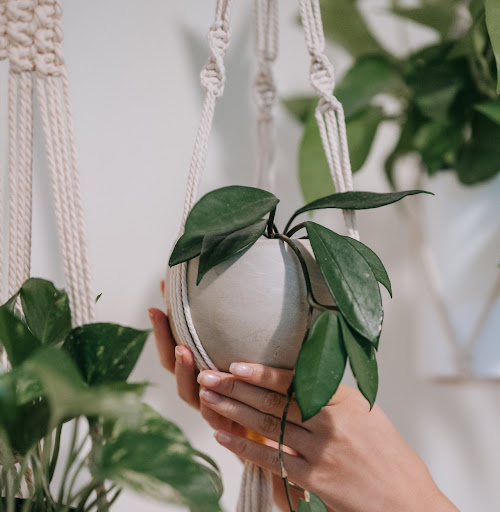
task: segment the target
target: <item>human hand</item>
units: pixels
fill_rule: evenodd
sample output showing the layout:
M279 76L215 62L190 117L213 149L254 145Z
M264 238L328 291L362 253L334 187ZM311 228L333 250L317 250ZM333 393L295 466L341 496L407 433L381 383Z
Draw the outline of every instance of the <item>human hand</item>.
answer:
M297 403L293 400L290 406L284 441L296 453L283 455L290 481L317 494L330 507L338 512L457 512L456 508L438 489L424 463L402 438L385 414L377 405L369 412L369 405L359 392L342 384L329 403L314 417L303 424ZM201 404L209 408L227 421L234 421L276 442L280 433L280 420L286 400L286 391L292 378L292 372L254 364L238 363L231 365L231 374L211 371L201 372L198 379L202 386L200 390ZM239 456L279 475L280 469L277 448L261 444L224 429L217 419L210 422L217 431L216 437L218 442Z

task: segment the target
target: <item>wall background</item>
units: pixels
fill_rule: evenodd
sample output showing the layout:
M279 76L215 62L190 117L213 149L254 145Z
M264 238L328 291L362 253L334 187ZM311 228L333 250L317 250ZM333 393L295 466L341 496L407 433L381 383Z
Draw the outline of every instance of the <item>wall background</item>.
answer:
M201 107L201 93L197 77L207 55L205 35L213 17L214 1L186 0L68 0L65 7L66 52L72 88L97 295L103 293L98 306L99 319L147 328L147 307L162 307L158 282L163 278L167 257L178 231L188 165ZM500 446L498 430L500 423L500 387L492 381L445 384L425 379L416 362L423 343L420 325L428 298L412 254L410 235L398 207L392 206L360 217L361 238L380 254L394 283L394 301L384 295L386 310L385 333L379 354L381 381L379 402L405 437L427 463L439 485L463 511L495 512L500 508ZM253 116L250 85L252 79L250 2L234 2L233 42L227 57L228 78L225 95L218 107L203 190L232 183L252 184L253 154ZM226 490L223 502L229 512L233 511L239 483L240 465L234 457L217 446L207 425L176 396L174 379L160 368L151 339L133 377L152 381L148 400L184 428L195 444L213 455L223 468ZM63 286L47 172L41 145L41 128L37 125L33 275L48 277ZM278 86L283 94L307 91L308 60L301 30L294 22L297 2L281 2L281 49L276 71ZM301 129L278 107L279 168L278 181L284 217L301 201L296 180L296 152ZM375 28L385 42L403 50L409 45L431 36L424 31L411 31L379 14L383 1L365 0L364 5L375 14ZM396 135L389 125L379 132L376 146L365 169L356 178L357 189L387 190L379 166ZM182 509L165 507L128 494L121 499L120 511L146 510L151 512ZM2 63L0 95L2 150L5 146L5 116L6 68ZM349 64L344 54L332 49L330 54L340 72ZM438 346L440 333L426 329L426 347Z

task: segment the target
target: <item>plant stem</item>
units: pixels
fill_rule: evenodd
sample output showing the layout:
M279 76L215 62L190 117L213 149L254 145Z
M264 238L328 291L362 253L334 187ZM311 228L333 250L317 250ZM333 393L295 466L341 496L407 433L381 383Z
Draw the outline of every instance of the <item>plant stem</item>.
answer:
M290 238L297 232L302 229L306 227L305 222L302 222L293 227L292 229L288 230L289 226L287 224L287 227L285 229L285 234Z
M74 471L73 475L68 488L66 499L68 501L73 492L74 487L77 479L79 475L84 467L87 460L89 456L89 454L86 455L86 456L81 459L78 465Z
M74 421L71 440L68 451L68 455L65 467L63 473L60 486L59 493L57 501L59 505L62 505L63 500L65 493L66 486L68 478L69 471L77 456L78 456L79 451L83 448L84 440L81 444L79 448L75 451L75 447L77 440L79 431L78 426L79 421L77 417Z
M59 455L61 439L62 431L62 423L57 428L55 436L55 443L49 468L49 482L52 481L57 464Z
M271 238L273 236L274 228L275 228L274 221L276 212L276 208L275 208L270 212L267 226L267 230L268 236Z

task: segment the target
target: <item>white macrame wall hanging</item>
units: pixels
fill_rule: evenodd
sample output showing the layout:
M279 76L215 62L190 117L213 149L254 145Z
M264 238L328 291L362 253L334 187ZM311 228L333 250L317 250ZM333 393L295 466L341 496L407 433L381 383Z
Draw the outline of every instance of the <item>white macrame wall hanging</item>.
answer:
M307 49L311 57L310 83L320 98L315 113L333 181L338 192L351 191L353 187L343 108L333 94L335 83L333 66L325 55L325 42L320 11L319 0L299 0L300 11ZM272 190L274 181L275 136L273 122L273 107L276 94L272 68L278 52L278 0L255 0L255 46L257 61L257 75L255 83L255 96L258 114L257 121L257 151L256 182L258 186ZM209 138L217 99L223 94L225 82L224 56L229 46L231 37L230 26L231 0L217 0L215 20L208 35L210 53L209 60L201 72L201 83L206 92L201 119L195 142L189 173L181 227L182 234L188 214L196 202L198 189L205 165ZM216 369L196 332L190 308L187 281L187 263L172 267L169 279L168 301L178 341L192 350L199 369ZM246 462L238 504L237 512L270 512L272 508L272 479L270 473ZM347 211L344 215L349 236L359 239L354 211Z
M67 73L63 57L62 0L0 0L0 59L7 59L9 64L8 85L8 202L0 204L0 227L6 215L8 219L8 241L0 234L0 249L8 246L7 254L0 254L0 298L4 300L16 291L31 274L32 195L34 95L37 99L44 134L46 155L51 179L55 214L65 277L65 286L71 302L74 326L92 322L94 318L94 298L91 285L86 226L80 189L78 160L75 141ZM0 185L0 198L4 197Z

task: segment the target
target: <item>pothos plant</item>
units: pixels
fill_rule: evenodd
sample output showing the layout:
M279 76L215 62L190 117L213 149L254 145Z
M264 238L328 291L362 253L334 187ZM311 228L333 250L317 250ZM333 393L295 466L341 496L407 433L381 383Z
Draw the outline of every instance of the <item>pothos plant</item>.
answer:
M109 323L95 323L72 328L71 313L67 295L48 281L32 277L0 310L0 339L13 369L0 374L0 512L30 512L107 511L113 506L123 486L166 502L183 503L193 512L220 511L218 503L222 488L219 471L212 460L192 447L180 429L141 401L146 384L126 382L144 347L148 332Z
M498 0L420 0L410 6L397 0L390 1L388 7L377 8L377 12L424 26L435 33L435 43L413 50L403 57L396 55L383 45L369 27L359 7L360 0L321 0L325 36L343 49L353 58L353 64L336 87L335 94L344 106L353 171L361 170L369 153L379 126L386 121L400 126L400 137L385 160L385 171L390 184L394 186L398 158L407 155L416 155L423 169L430 175L444 170L455 172L461 183L471 185L490 179L500 172L500 99L499 95L500 37L500 5ZM305 125L299 152L299 179L304 196L308 202L333 189L314 114L317 99L308 95L287 98L283 103L293 115ZM397 106L379 101L381 95L389 96Z
M313 417L327 404L339 386L348 360L359 389L372 407L376 399L378 384L376 354L379 344L384 314L379 283L383 285L392 296L391 284L387 273L379 257L368 247L356 239L339 234L311 220L296 222L297 217L304 213L322 209L362 210L376 208L396 202L407 196L425 192L420 190L386 193L379 193L355 191L333 194L308 203L294 213L281 232L274 222L278 198L266 191L252 187L229 186L208 193L195 204L186 220L184 232L175 245L169 261L170 267L199 257L197 280L198 285L208 271L230 258L238 257L248 250L262 237L286 244L297 257L303 274L309 307L308 326L294 370L294 377L288 392L288 401L282 416L279 455L283 470L282 447L288 407L294 395L297 401L304 421ZM333 301L333 306L320 304L316 299L306 262L299 249L297 234L309 239L314 256ZM301 501L299 511L321 511L326 509L318 497L311 502ZM284 482L292 511L288 480L284 477Z

